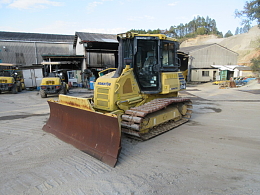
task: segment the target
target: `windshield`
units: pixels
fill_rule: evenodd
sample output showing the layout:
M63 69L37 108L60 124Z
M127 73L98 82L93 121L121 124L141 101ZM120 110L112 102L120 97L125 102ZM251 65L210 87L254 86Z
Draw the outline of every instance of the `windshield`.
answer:
M11 70L0 70L0 76L7 76L7 77L11 76L12 72Z
M165 42L163 43L162 52L163 57L162 61L162 65L165 67L170 66L174 66L175 64L175 47L174 43L169 43Z
M133 67L133 63L132 65L133 59L133 39L126 39L125 41L124 39L123 46L123 64L125 68L125 65L131 65L129 66Z
M159 84L159 74L157 70L156 72L156 67L158 67L158 40L137 39L137 51L135 55L134 71L138 81L140 87L142 91L153 91L158 90Z

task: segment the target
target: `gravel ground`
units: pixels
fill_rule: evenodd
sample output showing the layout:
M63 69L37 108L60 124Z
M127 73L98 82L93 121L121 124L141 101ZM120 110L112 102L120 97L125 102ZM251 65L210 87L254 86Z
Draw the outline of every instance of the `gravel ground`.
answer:
M231 89L218 89L218 85L206 84L189 86L186 91L181 93L181 96L190 97L193 102L193 114L191 120L187 123L170 131L145 142L140 142L132 140L123 136L122 141L122 150L116 167L112 168L67 144L52 135L42 131L42 127L49 118L49 110L46 99L41 99L37 91L24 91L18 94L0 94L0 109L0 194L8 195L13 194L90 194L121 195L158 194L163 195L182 194L220 194L236 195L252 194L256 195L260 194L260 127L259 117L260 111L260 84L256 83L247 87ZM91 96L93 92L82 89L72 89L69 95L84 97Z

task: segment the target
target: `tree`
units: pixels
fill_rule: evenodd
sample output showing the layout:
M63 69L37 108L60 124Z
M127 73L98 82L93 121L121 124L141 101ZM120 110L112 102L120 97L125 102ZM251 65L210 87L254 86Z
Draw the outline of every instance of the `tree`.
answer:
M244 27L243 30L244 31L250 28L250 25L251 22L256 20L259 28L260 28L260 0L252 0L245 3L244 10L240 11L237 10L235 11L236 17L242 18L242 23L248 25L249 25L249 27ZM257 57L252 59L251 60L251 67L253 72L259 72L260 74L260 56Z
M218 31L218 35L217 33L218 38L223 38L223 33Z
M253 72L255 72L260 73L260 56L259 56L256 58L251 59L251 68Z
M251 1L247 1L244 7L244 10L240 11L236 10L235 13L236 17L241 18L242 18L242 23L245 24L249 23L256 20L259 28L260 28L260 0L253 0Z
M134 32L144 34L148 33L151 34L163 33L170 37L172 37L178 39L183 39L187 38L196 37L196 35L202 35L207 34L205 35L213 34L217 35L217 36L222 38L223 36L222 32L219 32L217 28L216 21L212 19L207 16L206 19L204 17L198 16L193 18L194 19L188 23L182 24L184 23L181 23L177 26L170 26L169 30L160 30L162 29L152 30L150 29L146 31L145 30L131 29L130 32Z
M240 32L239 27L237 27L235 33L235 35L238 35Z
M212 32L213 34L217 34L216 20L215 22L214 18L211 22Z
M251 28L249 24L245 24L243 28L243 32L246 33L251 29L249 28Z
M229 29L228 32L223 36L226 38L234 35L232 33Z
M206 28L205 27L202 27L198 28L196 32L198 35L202 35L206 34Z

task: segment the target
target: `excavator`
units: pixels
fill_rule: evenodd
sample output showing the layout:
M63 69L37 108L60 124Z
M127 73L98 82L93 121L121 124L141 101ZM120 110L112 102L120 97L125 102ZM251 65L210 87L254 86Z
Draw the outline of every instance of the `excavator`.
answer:
M170 38L163 34L139 34L131 32L116 35L119 42L118 55L118 68L98 78L95 83L93 98L83 98L60 95L58 100L48 100L50 111L50 116L47 122L43 127L44 131L51 133L82 151L107 164L115 168L121 149L121 139L122 133L134 139L144 141L170 130L188 121L191 116L192 110L192 104L191 100L187 98L179 97L178 92L186 89L186 82L180 68L180 60L177 55L179 44L176 39Z

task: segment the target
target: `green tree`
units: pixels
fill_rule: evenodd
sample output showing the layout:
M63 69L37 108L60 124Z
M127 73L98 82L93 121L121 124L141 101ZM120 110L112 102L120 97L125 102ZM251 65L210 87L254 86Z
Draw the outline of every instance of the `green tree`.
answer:
M242 18L242 23L245 24L251 24L249 23L256 20L259 28L260 28L260 0L251 0L253 1L248 1L245 3L244 10L240 11L236 10L235 13L236 17L241 18Z
M223 36L222 32L219 32L217 29L216 20L212 19L207 16L206 19L204 17L198 16L193 18L194 19L188 23L183 24L183 23L180 24L176 26L170 26L169 30L165 29L165 30L158 29L156 30L152 30L150 29L146 31L141 29L142 30L134 29L130 30L130 32L134 32L144 34L148 33L150 34L154 34L163 33L170 37L177 38L175 39L183 40L187 38L196 37L196 35L213 34L217 35L217 36L222 38Z
M205 32L207 32L205 27L202 27L198 28L196 32L197 32L198 35L203 35L207 33Z
M258 26L260 29L260 0L251 0L253 1L248 1L245 3L244 10L240 11L237 10L235 11L236 17L242 18L242 23L248 25L249 25L248 29L247 27L243 27L243 31L249 30L250 29L250 23L253 21L257 21ZM251 60L251 67L253 72L257 72L260 73L260 56L257 57L252 59ZM260 49L259 47L258 49Z
M251 68L253 72L260 73L260 56L257 57L252 59L251 60Z
M239 27L237 27L235 33L235 35L241 34L240 33Z
M226 38L234 35L232 33L230 30L223 36Z

